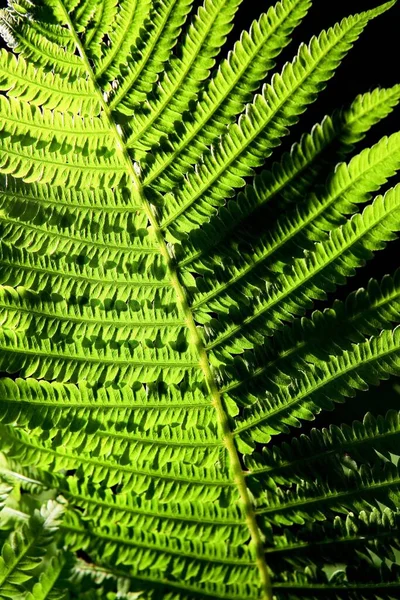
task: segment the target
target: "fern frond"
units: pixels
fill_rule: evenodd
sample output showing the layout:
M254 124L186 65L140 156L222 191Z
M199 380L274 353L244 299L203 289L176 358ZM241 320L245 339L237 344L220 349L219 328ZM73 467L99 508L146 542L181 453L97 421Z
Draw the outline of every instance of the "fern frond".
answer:
M351 16L314 38L259 91L263 81L308 8L311 0L281 0L251 26L223 61L215 62L229 35L240 0L21 0L11 0L0 14L1 33L15 52L0 52L0 406L0 543L8 537L3 550L4 596L27 600L52 599L252 600L344 594L356 598L399 588L395 564L399 543L396 531L400 476L394 455L399 437L399 412L297 437L293 428L400 371L399 307L399 273L305 318L300 317L395 237L400 227L399 185L364 206L400 167L400 134L384 138L331 171L375 123L388 114L400 100L400 86L364 94L349 107L328 117L227 203L264 162L319 93L370 20L395 3ZM43 516L48 501L62 503L63 518L57 527ZM282 432L294 441L261 450L263 445ZM326 579L341 557L352 566ZM363 570L370 566L374 575L363 578Z
M55 490L59 484L58 477L39 469L35 469L31 467L25 467L10 458L6 458L3 453L0 456L0 475L2 479L10 485L12 489L18 488L38 498L45 491Z
M241 326L227 326L222 318L215 325L215 330L208 345L209 349L221 348L224 353L238 354L247 348L253 347L255 343L263 343L264 335L268 335L284 321L292 320L294 315L302 315L312 299L325 298L327 290L333 290L337 284L344 283L347 277L352 275L355 269L373 256L373 251L384 248L387 242L394 237L393 231L398 231L399 202L398 197L400 189L397 185L384 196L378 196L364 211L353 216L348 222L332 231L326 242L316 244L315 249L306 253L304 258L295 259L289 272L277 276L274 282L268 285L268 295L260 293L257 307L243 319ZM219 351L216 355L220 358L224 355ZM273 309L278 302L279 310ZM228 303L233 306L233 298Z
M189 234L189 244L185 239L185 255L180 262L182 269L203 273L209 268L210 263L215 260L221 243L221 252L225 252L225 243L229 243L230 237L238 228L242 228L247 219L276 197L296 200L303 200L307 192L324 171L331 168L330 156L343 156L352 150L354 144L364 137L367 131L381 119L387 116L400 100L400 86L386 89L377 89L372 92L358 96L348 108L325 118L321 123L314 126L310 133L304 134L299 142L295 143L289 153L284 153L280 161L273 164L271 170L265 170L255 177L252 185L247 185L244 192L240 192L234 200L229 201L209 223L204 223L201 229Z
M274 545L265 551L274 571L281 574L278 589L292 586L295 594L295 584L291 573L295 564L297 571L307 576L302 583L320 582L321 586L317 597L321 597L323 588L329 597L358 598L372 597L373 586L380 597L387 597L378 582L387 579L392 585L387 587L386 593L390 595L396 593L396 574L387 570L388 560L395 562L395 551L399 548L398 525L399 511L392 511L388 508L367 508L361 511L340 516L320 522L300 526L295 533L292 528L285 530L284 534L276 536ZM333 575L331 580L324 579L324 574L329 572ZM350 563L354 564L351 568L346 565ZM379 562L373 555L379 556ZM304 558L308 553L309 559ZM379 572L380 567L384 573ZM301 581L300 576L297 583Z
M281 198L289 202L295 202L305 197L317 182L321 183L329 174L331 167L331 158L341 160L348 154L353 151L357 143L364 139L367 133L372 127L390 114L400 101L400 88L398 84L390 88L384 89L377 88L371 92L357 96L351 105L347 108L337 112L332 117L334 126L338 127L339 123L342 123L332 148L328 144L325 150L310 166L306 166L282 189ZM300 154L305 151L304 147L307 142L307 138L302 138L303 146L301 153L297 156L297 160L301 160ZM297 153L300 149L295 144L291 151Z
M12 532L2 548L2 555L0 561L0 595L4 598L25 597L26 583L30 581L33 576L32 572L42 560L48 547L53 540L55 532L58 528L63 511L63 506L51 501L39 511L35 511L27 523ZM41 596L32 596L36 599Z
M59 9L57 2L52 3L48 0L42 0L34 4L29 0L21 0L18 4L10 2L6 9L2 9L0 15L1 19L1 34L10 48L23 55L25 59L30 60L47 70L52 70L68 79L72 77L86 79L85 68L79 57L75 55L74 41L71 33L49 17L48 10L53 11Z
M366 503L375 506L380 502L394 507L397 503L400 483L400 474L398 468L391 463L385 463L385 465L378 464L373 468L363 465L359 471L352 471L346 474L337 482L307 481L297 485L293 490L278 490L274 492L268 491L260 498L257 513L272 523L287 525L294 523L302 524L308 520L325 521L325 511L344 512L353 509L358 510L363 509Z
M99 61L104 55L104 53L110 51L110 43L105 43L106 36L110 37L110 32L112 32L112 37L113 45L117 46L119 36L122 32L118 31L121 26L123 22L123 14L126 10L127 4L122 10L118 11L118 6L122 6L114 0L101 0L90 14L90 20L82 33L85 33L85 46L93 60ZM136 12L136 17L138 16L137 7L137 3L133 5ZM139 18L136 23L139 25L141 21Z
M312 429L309 436L303 435L292 440L291 444L284 443L280 446L264 447L261 455L254 454L246 457L246 465L249 470L249 477L255 481L259 480L263 485L275 489L280 485L288 485L292 483L300 483L305 479L311 479L319 473L340 471L347 466L351 468L352 464L375 464L378 460L377 452L390 459L390 453L395 454L400 433L400 414L392 409L384 417L380 416L376 418L368 412L365 416L362 423L356 420L351 426L343 425L339 427L331 425L328 429Z
M378 567L372 560L367 560L357 569L349 570L349 576L344 570L338 570L329 579L325 570L307 569L302 573L284 572L284 581L277 584L277 598L282 599L298 600L305 596L313 600L321 597L342 600L354 600L375 599L377 596L385 600L391 600L396 597L400 588L398 568L395 563L390 569L383 561Z
M202 86L202 82L206 79L214 63L215 57L226 38L232 26L231 21L242 0L205 0L204 5L200 7L187 32L182 42L182 55L173 59L160 82L154 95L146 104L148 110L134 113L129 124L131 132L127 141L128 146L136 149L135 156L141 158L146 151L159 141L162 136L171 132L174 128L174 123L183 111L187 110L190 105L190 101L195 99Z
M196 570L198 575L208 578L207 571L214 571L212 580L222 582L225 577L231 577L231 583L239 583L244 580L250 583L256 583L253 577L257 575L254 571L254 559L249 548L238 560L233 551L226 543L214 541L204 545L198 540L194 542L167 536L155 531L147 534L139 533L134 530L127 530L119 525L108 524L101 528L91 526L82 522L77 513L69 512L63 524L63 532L67 542L72 548L83 547L100 563L114 553L119 543L124 549L123 565L137 569L136 565L146 563L153 564L153 575L170 570L176 577L184 569ZM117 561L117 565L123 561ZM158 564L153 563L156 559Z
M26 595L24 600L66 600L68 597L67 591L64 587L59 588L60 583L59 579L62 575L63 569L66 563L65 557L60 550L56 555L52 557L48 564L48 568L40 574L38 581L34 585L31 592L30 590Z
M353 343L365 342L367 336L376 335L383 329L391 328L391 323L400 323L400 293L399 280L400 272L396 271L393 278L385 275L380 284L372 278L366 289L362 288L350 294L345 302L335 301L331 307L321 312L315 310L310 319L302 318L294 320L292 325L286 325L262 346L256 348L254 353L245 352L242 357L236 357L230 366L221 371L225 383L221 389L238 400L245 392L251 394L253 389L258 387L258 377L270 391L277 385L289 382L298 369L306 371L309 363L316 364L321 360L325 361L331 355L339 355Z
M200 536L204 541L227 540L233 546L239 546L247 541L248 535L247 527L243 521L241 509L234 504L225 506L214 503L197 502L193 504L182 500L178 502L171 501L166 503L152 499L144 503L141 497L119 489L117 494L112 490L90 483L83 482L75 477L65 478L62 473L52 475L40 468L24 466L8 458L6 465L0 467L0 476L11 483L20 482L24 490L35 493L41 492L45 489L56 489L58 493L68 500L69 506L80 510L84 522L92 523L101 522L117 522L124 528L146 528L146 523L151 520L154 530L169 536L183 537L188 540L196 540ZM11 487L4 485L4 502ZM40 419L37 426L41 426Z
M196 163L200 158L207 145L213 144L229 122L243 110L244 104L250 99L251 94L274 66L276 56L287 44L292 31L306 14L310 4L309 0L285 0L272 7L251 25L249 32L244 32L241 39L220 66L203 91L195 109L190 111L176 133L171 134L168 141L170 149L157 151L154 162L144 172L144 185L154 184L159 190L168 191L182 178L189 166Z
M129 455L129 445L117 439L94 441L83 451L77 443L68 445L68 436L64 447L61 435L55 439L45 435L28 436L21 430L2 425L2 448L7 455L26 465L35 466L56 472L65 469L76 470L80 478L87 477L95 484L100 483L104 486L111 487L117 484L123 485L126 491L134 489L136 494L146 497L165 502L175 500L196 501L201 497L204 502L219 500L223 506L226 497L236 499L236 491L228 469L225 464L224 453L221 451L220 465L197 466L184 461L178 464L168 461L168 455L158 463L151 455L143 456L138 464L131 463ZM153 486L157 479L157 487Z
M266 553L275 561L287 560L289 563L291 559L302 561L307 547L316 563L325 560L330 563L335 562L339 563L358 547L362 548L367 540L369 549L393 561L394 557L393 548L397 548L399 543L398 532L398 521L400 516L398 512L385 507L362 510L358 513L349 513L345 517L337 515L334 519L315 523L310 526L303 527L296 533L291 529L286 529L284 535L275 537L275 543L273 547L267 548Z
M128 115L134 113L146 100L170 55L182 26L190 10L193 0L181 0L174 2L160 2L160 6L156 4L153 8L148 20L145 24L148 38L146 41L144 50L140 50L143 40L138 43L137 52L138 56L134 62L128 66L127 73L123 69L119 79L114 80L113 85L114 90L110 92L108 99L110 109Z
M275 74L270 85L265 86L262 93L256 96L253 102L246 107L238 122L228 127L227 131L218 143L205 153L198 168L189 174L183 184L173 193L165 194L161 227L170 240L180 239L211 217L226 198L232 195L234 189L242 187L245 182L243 178L252 174L255 167L260 166L288 131L288 124L294 124L307 105L315 99L371 18L377 15L376 10L348 18L340 24L312 39L308 46L302 45L294 61L285 65L281 75Z
M94 11L92 25L95 31L89 30L84 36L82 42L83 47L87 52L88 56L93 58L93 71L96 77L104 83L107 91L110 83L120 76L121 72L132 60L134 55L132 51L143 33L143 27L148 24L152 6L149 0L124 0L117 4L113 2L105 4L102 12ZM73 24L73 13L70 17ZM66 17L63 13L61 21ZM100 17L99 22L94 21ZM106 41L103 39L107 36Z
M240 437L241 441L254 445L254 441L266 443L279 432L287 432L289 426L299 426L301 420L310 420L322 410L333 409L333 402L342 402L343 398L355 396L355 390L367 390L370 384L377 385L381 379L387 379L389 375L398 373L400 331L397 327L394 331L383 331L378 337L372 337L365 342L355 345L349 350L343 352L341 356L333 356L322 365L311 367L292 381L290 385L273 394L267 392L257 401L249 407L244 409L243 420L237 420L234 435Z
M0 89L7 92L7 97L26 101L32 106L39 106L52 110L63 112L79 113L84 116L99 116L100 106L95 91L86 79L72 80L60 76L56 73L50 73L37 67L35 68L21 56L17 57L3 48L0 52Z
M373 147L354 157L348 165L341 163L324 188L320 189L296 209L287 213L270 226L267 236L263 236L258 233L249 233L243 227L237 240L230 239L230 245L227 249L220 247L220 260L224 268L213 272L212 277L203 276L200 281L201 289L193 295L193 307L197 310L218 310L238 294L248 294L249 286L255 287L262 281L272 279L272 273L282 271L286 264L286 257L299 255L299 248L312 248L312 242L326 240L327 232L345 221L344 215L355 213L357 204L368 202L372 192L380 188L400 167L400 134L394 134L389 139L385 137ZM228 267L232 262L232 254L238 248L251 246L251 257L242 252L241 259L235 261L233 269Z

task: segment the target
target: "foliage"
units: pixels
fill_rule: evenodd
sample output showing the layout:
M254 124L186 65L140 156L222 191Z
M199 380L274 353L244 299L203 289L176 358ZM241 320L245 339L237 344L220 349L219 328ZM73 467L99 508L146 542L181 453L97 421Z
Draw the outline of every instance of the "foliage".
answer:
M400 132L395 133L362 150L356 146L400 101L400 86L369 91L319 123L280 157L276 148L327 83L370 20L393 6L394 2L349 17L301 45L294 59L275 72L278 56L309 9L311 0L281 0L253 23L224 59L220 57L241 0L130 0L11 0L0 15L0 31L10 49L0 51L0 320L0 452L0 538L0 597L25 599L269 600L330 598L354 600L399 598L399 510L400 476L397 458L400 435L400 413L393 409L385 414L369 387L400 373L400 271L373 281L341 302L330 295L394 238L400 228L400 186L388 183L400 169ZM348 400L366 405L364 420L311 428L304 423ZM325 308L313 311L314 301L325 301Z

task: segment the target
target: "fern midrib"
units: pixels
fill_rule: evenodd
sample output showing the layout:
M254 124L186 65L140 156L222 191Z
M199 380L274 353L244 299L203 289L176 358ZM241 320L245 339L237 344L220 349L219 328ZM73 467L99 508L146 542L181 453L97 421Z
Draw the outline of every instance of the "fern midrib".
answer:
M47 42L51 42L52 44L57 43L61 45L65 44L67 50L69 51L72 49L68 47L68 42L72 42L68 37L68 32L59 27L55 25L49 31L49 24L47 24L47 28L43 27L39 21L30 18L29 27L33 31L38 32L45 38Z
M95 438L98 437L102 438L103 437L118 440L123 440L136 442L140 445L146 446L147 445L155 446L178 447L178 448L185 447L194 449L201 448L209 448L213 450L216 448L223 446L222 442L214 439L204 439L200 441L195 440L191 440L186 437L179 438L177 437L171 439L162 437L154 438L143 436L142 437L129 434L130 433L125 434L104 429L100 429L91 435Z
M54 136L58 135L67 137L68 136L82 137L83 136L103 137L110 132L106 129L96 128L91 129L88 127L84 129L72 128L66 128L62 122L57 123L57 120L62 113L56 113L54 117L54 122L50 124L45 124L43 116L47 114L49 109L37 109L36 115L33 109L31 119L23 119L22 113L19 117L13 117L12 113L6 114L2 112L1 117L2 121L19 125L25 125L30 135L34 129L39 132L50 131ZM83 127L86 127L88 122L95 121L99 117L83 117L75 120ZM13 102L9 102L8 97L6 103L12 110L12 104L22 104L18 98L13 98ZM42 140L38 135L38 139L42 142L51 144L53 141L60 143L55 137ZM34 117L38 117L41 119L39 124L35 123ZM2 133L6 130L2 126ZM74 146L74 150L77 151L77 146Z
M87 2L80 5L78 4L74 6L75 17L75 21L80 23L81 28L84 26L81 21L82 17L85 17L85 13L89 23L93 17L94 12L97 5L91 0L88 2L89 8L86 6Z
M186 323L199 356L199 360L217 415L223 438L230 460L235 482L239 492L251 538L255 548L256 559L264 600L273 600L270 576L265 560L264 547L261 535L240 460L226 414L223 407L222 400L213 375L206 351L192 313L189 307L185 291L180 282L177 270L171 258L163 235L149 203L144 195L135 169L129 155L128 149L117 126L112 119L108 106L105 102L101 91L96 84L96 80L88 59L62 0L58 0L67 25L75 42L76 47L85 66L88 76L97 90L101 106L108 121L110 128L114 133L117 146L130 173L132 182L141 200L167 266L172 284L176 292L177 300L185 317Z
M112 172L114 173L119 172L126 173L125 169L114 164L107 167L105 164L100 164L96 165L85 163L76 162L70 163L66 163L61 160L51 160L45 157L47 155L43 148L40 150L41 156L37 157L28 152L15 151L8 147L6 153L19 159L22 157L26 158L36 165L36 164L41 165L44 163L58 168L61 165L71 171L89 171ZM51 175L50 182L53 178L53 175ZM74 155L75 157L80 155ZM23 147L26 148L30 147Z

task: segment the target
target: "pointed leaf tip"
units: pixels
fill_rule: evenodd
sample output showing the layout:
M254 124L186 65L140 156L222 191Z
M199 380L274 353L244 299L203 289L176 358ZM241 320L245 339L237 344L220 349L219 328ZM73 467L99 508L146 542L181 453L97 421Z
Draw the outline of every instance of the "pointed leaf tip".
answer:
M373 9L369 10L365 12L365 15L370 19L374 18L382 14L393 7L396 3L397 5L397 0L391 0Z

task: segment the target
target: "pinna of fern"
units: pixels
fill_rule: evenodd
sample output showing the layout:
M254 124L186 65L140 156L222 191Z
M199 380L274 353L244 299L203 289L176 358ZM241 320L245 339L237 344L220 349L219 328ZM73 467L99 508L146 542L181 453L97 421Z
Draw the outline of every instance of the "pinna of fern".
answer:
M10 1L0 14L0 31L9 49L0 51L0 480L0 598L44 599L263 600L396 598L399 594L399 468L397 461L400 433L398 405L381 411L370 388L400 372L400 272L386 274L339 301L333 294L400 231L400 132L395 132L368 146L367 133L400 103L400 85L364 92L304 133L286 153L277 147L326 85L370 20L395 6L394 0L347 18L301 45L293 59L279 66L279 55L310 8L311 0L282 0L268 8L221 59L241 0L28 0ZM305 423L342 402L367 403L361 419L311 428Z

